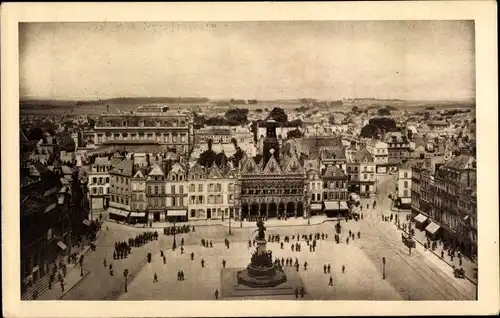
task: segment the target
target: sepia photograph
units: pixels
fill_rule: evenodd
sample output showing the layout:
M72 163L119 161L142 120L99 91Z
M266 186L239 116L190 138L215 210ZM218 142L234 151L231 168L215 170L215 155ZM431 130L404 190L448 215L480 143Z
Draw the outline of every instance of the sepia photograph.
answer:
M490 139L488 131L476 132L478 108L497 107L494 101L479 103L477 21L472 18L452 19L341 19L226 19L219 19L89 20L18 21L17 26L18 104L2 102L2 114L7 107L18 117L6 136L2 128L2 143L18 135L19 159L7 168L20 172L7 186L20 197L10 212L18 215L16 252L18 276L9 276L19 288L11 298L26 304L71 303L75 301L207 301L234 305L235 310L251 301L289 301L297 308L308 301L388 301L395 302L434 301L478 303L478 290L486 291L486 284L498 281L498 268L479 281L479 253L488 255L497 246L490 265L498 267L498 241L482 244L479 233L488 230L488 222L498 223L498 202L478 208L478 201L499 199L482 194L492 163L478 157L479 138ZM498 236L498 228L489 228L490 234ZM481 258L481 271L488 258Z

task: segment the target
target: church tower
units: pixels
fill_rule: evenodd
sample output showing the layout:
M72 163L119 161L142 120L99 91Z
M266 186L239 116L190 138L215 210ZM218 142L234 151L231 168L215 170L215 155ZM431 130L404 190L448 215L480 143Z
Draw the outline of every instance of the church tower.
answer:
M280 151L279 143L276 132L276 128L279 124L273 120L269 120L265 123L266 129L266 136L263 143L263 148L264 166L268 161L274 154L275 159L279 161L279 149ZM275 151L271 152L271 150L272 149Z

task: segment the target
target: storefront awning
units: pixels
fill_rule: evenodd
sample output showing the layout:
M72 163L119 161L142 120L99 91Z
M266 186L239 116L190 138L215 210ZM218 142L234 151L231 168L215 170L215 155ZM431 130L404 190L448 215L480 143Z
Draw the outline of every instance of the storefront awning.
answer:
M439 230L440 226L437 224L433 222L429 223L425 229L428 233L433 234L434 234Z
M167 216L186 216L187 212L187 210L168 210L167 212Z
M413 219L416 221L420 223L424 223L427 219L427 217L421 214L419 214Z
M345 201L340 201L340 208L338 209L343 210L348 210L347 202Z
M66 250L67 248L67 247L62 241L58 241L57 246L61 248L62 250Z
M339 202L340 201L326 201L324 202L325 206L325 210L339 210L340 207Z
M131 212L130 215L130 217L145 217L146 213L144 212Z
M91 224L91 222L87 219L85 219L81 222L85 225L90 226Z
M400 198L402 204L410 204L411 202L411 198Z
M322 208L322 204L320 203L312 203L311 206L311 210L321 210Z
M130 212L128 211L118 209L111 207L107 210L110 214L114 214L120 216L128 217L128 216Z

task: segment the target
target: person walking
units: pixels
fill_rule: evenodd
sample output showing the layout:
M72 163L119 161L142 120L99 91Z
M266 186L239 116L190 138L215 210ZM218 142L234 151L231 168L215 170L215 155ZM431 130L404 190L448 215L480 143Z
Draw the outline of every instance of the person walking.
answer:
M328 264L327 269L327 273L330 273L331 271L331 266L332 265Z
M295 291L294 291L296 299L298 299L299 295L299 291L298 288L295 288Z
M218 301L219 296L219 292L217 288L214 293L216 301L217 299Z
M226 266L226 261L224 258L222 261L223 268L227 267Z
M154 273L154 277L153 282L154 283L158 282L158 278L157 273Z
M346 272L345 271L345 265L342 265L342 273Z
M104 268L105 267L106 268L107 267L107 263L105 258L103 261Z
M324 272L325 275L327 272L327 266L326 264L323 266Z
M306 260L304 263L304 269L306 272L308 264Z
M204 268L205 264L205 262L203 258L201 261L201 267Z
M304 298L305 292L304 287L301 287L300 292L301 299L302 298Z
M166 263L166 256L163 256L163 262L165 266Z
M333 286L333 279L331 275L329 278L329 284L327 285L332 286Z
M194 258L194 252L191 252L191 259L193 262Z

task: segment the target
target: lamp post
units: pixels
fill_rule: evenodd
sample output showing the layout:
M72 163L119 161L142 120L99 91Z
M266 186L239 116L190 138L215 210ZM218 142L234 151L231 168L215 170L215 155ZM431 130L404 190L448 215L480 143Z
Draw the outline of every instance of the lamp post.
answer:
M385 279L386 275L385 276L385 272L386 258L384 257L382 257L383 269L383 275L382 279L386 280Z
M83 255L81 255L79 263L80 263L81 272L80 275L82 277L84 276L83 269Z
M127 286L128 280L128 269L125 269L123 273L123 275L125 279L125 292L128 292Z

